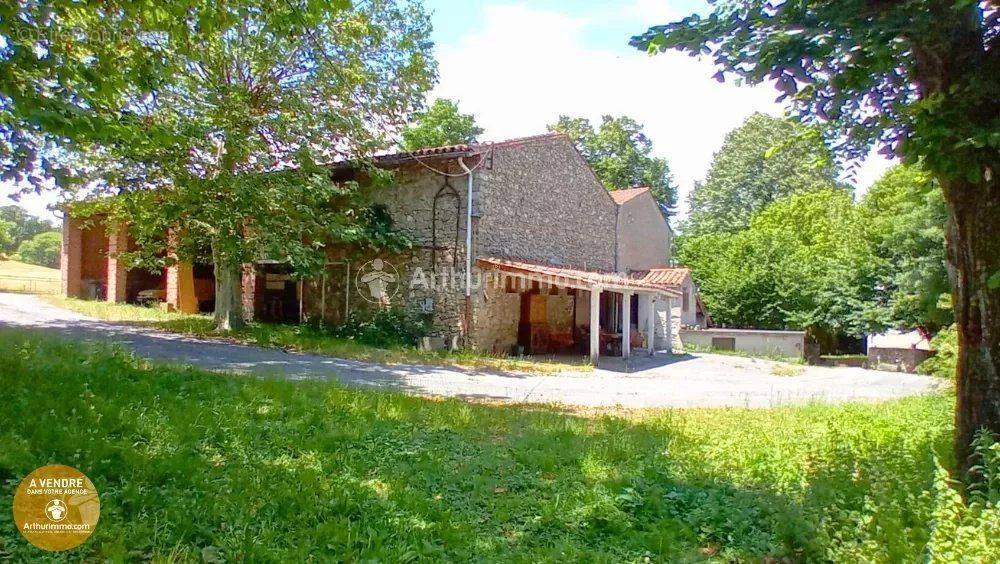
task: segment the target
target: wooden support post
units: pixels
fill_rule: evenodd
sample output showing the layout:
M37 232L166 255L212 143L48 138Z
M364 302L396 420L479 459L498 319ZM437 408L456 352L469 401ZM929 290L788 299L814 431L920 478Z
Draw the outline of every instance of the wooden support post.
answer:
M632 294L629 290L622 293L622 328L621 332L622 336L622 357L628 359L630 355L631 319L631 300Z
M600 338L600 328L599 324L600 316L600 299L601 289L598 287L590 289L590 360L596 366L599 358Z

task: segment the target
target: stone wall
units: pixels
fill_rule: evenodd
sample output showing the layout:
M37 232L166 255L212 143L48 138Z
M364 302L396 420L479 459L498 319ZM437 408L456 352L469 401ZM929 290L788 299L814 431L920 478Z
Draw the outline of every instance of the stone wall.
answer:
M714 328L716 329L684 329L680 331L680 338L685 346L694 346L701 349L713 348L724 349L728 348L725 344L732 344L732 350L755 354L797 358L803 358L805 347L805 332L800 331L730 329Z
M568 139L563 136L546 136L495 148L486 168L477 175L481 190L479 238L475 249L478 255L524 259L572 267L610 271L614 269L616 204Z
M618 270L624 272L635 270L643 270L668 264L670 257L671 233L669 227L654 198L647 192L631 198L619 207L618 220L619 243L618 248Z
M918 365L935 354L935 351L912 348L887 348L869 347L868 352L867 367L871 369L900 372L915 373Z

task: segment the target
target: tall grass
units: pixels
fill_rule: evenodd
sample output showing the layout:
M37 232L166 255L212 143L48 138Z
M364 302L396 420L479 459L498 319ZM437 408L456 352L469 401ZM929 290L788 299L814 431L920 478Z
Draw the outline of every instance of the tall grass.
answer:
M995 497L968 506L940 471L951 466L952 398L944 395L911 398L877 405L805 406L767 410L713 409L656 411L630 417L567 415L554 408L495 407L344 388L338 384L220 376L193 369L149 364L118 350L60 342L22 331L0 330L0 506L8 507L17 482L32 469L47 463L70 464L87 473L101 493L102 516L94 537L70 556L74 559L290 561L324 560L581 561L914 561L923 559L989 561L998 555ZM8 511L0 511L0 559L28 560L47 556L19 538Z

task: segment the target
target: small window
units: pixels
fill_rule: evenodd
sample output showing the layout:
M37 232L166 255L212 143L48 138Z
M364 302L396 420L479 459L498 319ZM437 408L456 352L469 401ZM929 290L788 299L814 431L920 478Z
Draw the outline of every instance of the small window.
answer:
M690 311L690 295L689 291L685 289L682 296L682 308L684 312Z
M733 351L735 350L735 338L729 337L713 337L711 341L711 347L716 350Z

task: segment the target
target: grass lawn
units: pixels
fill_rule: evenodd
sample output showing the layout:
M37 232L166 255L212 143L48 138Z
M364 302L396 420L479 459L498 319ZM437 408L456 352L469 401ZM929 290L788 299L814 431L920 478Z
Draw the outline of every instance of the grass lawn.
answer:
M58 293L60 289L61 274L59 269L44 267L11 260L0 260L0 291L39 293Z
M334 336L308 325L253 323L244 329L226 334L226 337L246 343L380 363L395 364L401 363L462 366L471 368L540 373L554 373L568 370L589 371L594 367L584 362L573 364L542 359L495 356L467 350L453 351L421 351L413 347L381 348ZM68 298L60 296L44 296L45 300L54 305L106 321L135 324L202 337L221 337L215 332L211 316L167 312L156 308Z
M916 561L950 541L985 561L1000 556L1000 512L990 513L995 526L952 530L941 516L957 515L953 489L935 475L934 456L949 466L953 397L937 395L874 405L813 406L767 410L728 409L651 411L625 417L568 415L554 408L495 407L345 388L338 384L220 376L193 369L149 364L118 350L41 338L39 333L0 329L0 506L9 508L16 483L35 467L50 463L69 464L88 474L100 492L102 514L95 535L69 557L98 560L323 561L499 560L521 562L554 561ZM7 509L0 512L0 559L28 560L47 556L19 538Z

